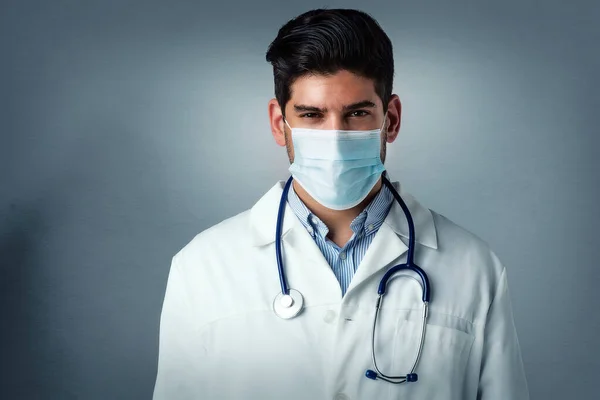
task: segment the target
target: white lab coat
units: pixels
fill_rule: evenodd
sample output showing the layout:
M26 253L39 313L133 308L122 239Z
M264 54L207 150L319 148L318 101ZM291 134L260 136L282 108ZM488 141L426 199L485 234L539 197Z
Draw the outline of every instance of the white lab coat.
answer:
M280 290L274 246L277 210L284 182L278 182L254 207L200 233L173 258L161 315L158 370L154 391L154 399L444 399L529 399L528 390L512 313L505 269L485 242L441 215L422 206L408 193L400 191L414 219L416 234L415 262L429 275L432 293L424 349L417 368L418 382L398 385L367 379L364 372L372 367L370 338L379 281L387 269L406 260L408 230L406 219L399 205L395 202L360 264L344 298L332 270L311 237L290 208L286 209L283 230L284 265L290 287L304 294L305 308L300 315L290 320L282 320L272 312L272 302ZM378 321L376 346L377 364L386 375L408 374L418 345L422 304L420 287L414 279L399 278L390 281Z

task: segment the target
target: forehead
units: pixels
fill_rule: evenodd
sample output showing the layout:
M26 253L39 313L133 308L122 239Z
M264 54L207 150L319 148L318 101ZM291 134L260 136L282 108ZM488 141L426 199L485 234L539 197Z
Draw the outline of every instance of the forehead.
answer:
M292 108L294 104L302 104L331 109L340 109L345 105L365 100L370 100L380 108L381 102L375 90L375 84L373 80L368 78L362 77L345 70L343 70L331 75L305 75L297 78L291 86L291 96L289 104Z

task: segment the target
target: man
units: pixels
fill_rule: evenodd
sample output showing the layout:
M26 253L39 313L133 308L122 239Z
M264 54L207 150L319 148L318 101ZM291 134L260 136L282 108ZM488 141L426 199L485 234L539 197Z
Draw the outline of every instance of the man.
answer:
M267 104L274 141L287 148L293 180L290 187L280 181L250 209L200 233L173 258L161 316L159 359L154 399L525 399L529 396L511 309L505 268L485 242L442 216L422 206L396 182L391 188L384 180L385 148L398 137L401 118L400 97L391 93L394 69L391 41L369 15L355 10L312 10L284 24L268 50L267 59L273 66L276 98ZM425 316L422 290L427 283L414 269L402 269L387 285L383 303L378 303L378 287L385 273L397 264L408 263L409 252L427 277L431 288L430 306ZM414 254L410 249L409 219L393 192L398 191L414 221ZM277 245L280 237L282 278L278 278ZM278 211L283 198L283 215ZM283 219L279 232L278 215Z

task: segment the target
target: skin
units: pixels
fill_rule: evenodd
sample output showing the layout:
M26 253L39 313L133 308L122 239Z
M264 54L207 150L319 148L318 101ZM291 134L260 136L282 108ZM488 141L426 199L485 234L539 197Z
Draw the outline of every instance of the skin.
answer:
M285 119L291 127L319 129L364 130L380 129L385 122L382 132L381 160L385 162L386 144L395 141L399 132L401 120L401 103L397 95L393 94L388 103L387 115L384 115L383 103L376 93L373 80L359 76L345 69L331 75L306 75L297 79L291 86L291 98L285 106ZM381 177L369 194L358 206L345 210L332 210L319 203L306 192L298 182L293 181L294 189L307 208L325 223L329 229L328 238L342 248L354 234L349 225L370 202L382 187ZM268 104L268 110L272 134L277 144L286 147L291 164L294 159L294 152L290 129L285 123L281 107L274 97ZM372 103L351 108L347 107L365 101Z

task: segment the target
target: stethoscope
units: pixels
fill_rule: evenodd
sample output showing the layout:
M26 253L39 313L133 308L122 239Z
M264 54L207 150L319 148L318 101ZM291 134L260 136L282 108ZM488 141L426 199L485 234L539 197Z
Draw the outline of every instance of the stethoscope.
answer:
M381 180L390 190L402 209L408 222L409 232L409 243L406 263L394 266L385 273L378 286L378 295L371 337L372 359L374 370L368 369L364 375L368 378L373 380L380 379L390 383L399 384L407 382L415 382L419 379L415 371L416 367L420 359L424 343L429 302L431 293L429 281L425 272L414 263L414 255L415 237L413 220L407 206L384 173ZM411 270L419 276L421 282L412 276L402 275L416 280L421 285L423 306L420 342L413 364L409 373L405 375L395 376L386 375L378 368L375 355L375 337L377 321L388 281L396 272ZM281 233L289 189L294 178L290 176L284 187L279 206L276 227L275 247L281 290L274 299L273 308L276 315L283 319L289 319L295 317L302 311L304 302L302 294L297 290L289 288L284 272L281 248Z

